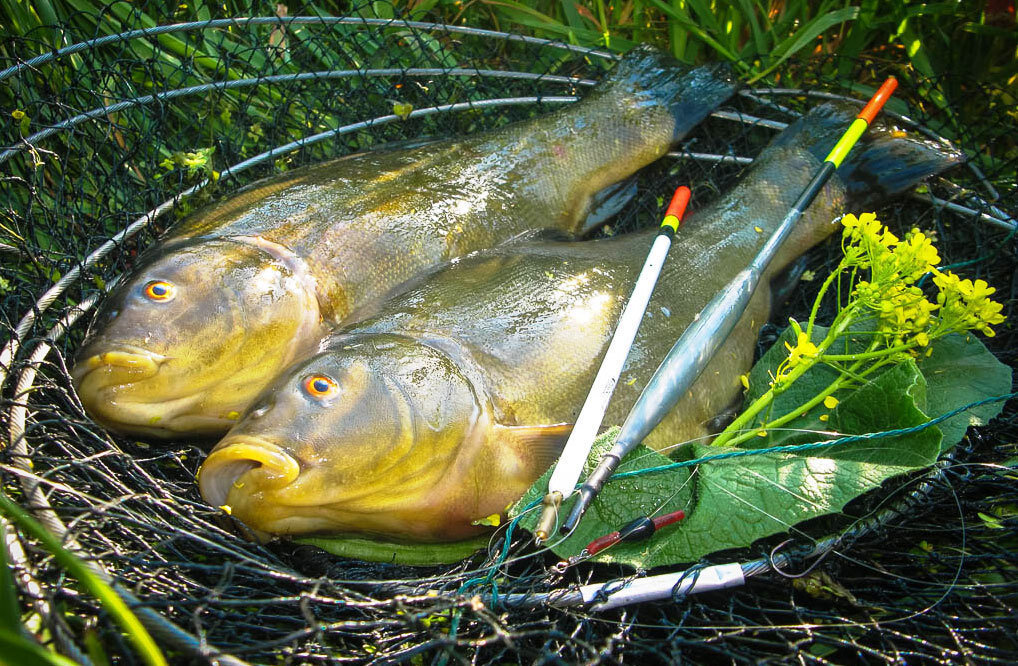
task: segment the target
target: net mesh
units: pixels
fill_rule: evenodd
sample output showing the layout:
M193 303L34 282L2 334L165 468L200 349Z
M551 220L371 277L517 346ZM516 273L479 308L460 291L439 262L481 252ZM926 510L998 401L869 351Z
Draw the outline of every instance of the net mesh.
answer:
M888 484L884 491L850 504L835 522L821 521L794 531L798 545L814 543L833 529L841 536L819 564L784 545L790 572L817 566L804 578L756 575L745 588L600 613L543 604L541 593L631 574L618 568L584 564L565 569L516 534L504 562L495 548L454 566L423 569L337 559L314 548L283 542L260 546L239 538L199 496L193 477L206 451L190 442L151 445L114 436L89 421L70 387L68 365L100 295L168 225L198 205L271 173L395 141L472 133L545 112L579 98L611 64L603 55L508 35L416 23L323 18L232 20L212 10L206 23L173 27L170 13L154 25L130 11L106 22L81 13L0 45L0 108L9 114L0 125L0 229L2 321L3 488L79 554L98 566L134 604L171 656L259 662L635 662L722 659L729 662L896 660L1010 662L1017 660L1018 537L1016 533L1018 416L1012 403L993 425L976 430L932 472ZM887 62L814 60L786 65L783 74L797 89L746 91L696 130L678 152L641 172L637 199L611 225L614 234L657 222L669 184L691 182L699 206L722 194L776 130L747 116L781 123L826 94L864 96L838 87L831 73L872 86L893 70L903 81L892 110L905 113L923 129L950 136L972 159L914 196L897 200L880 215L898 232L916 226L935 233L944 262L996 286L1009 320L987 344L1007 365L1015 366L1016 245L1006 214L1017 209L1015 128L996 90L965 89L963 107L932 102L965 86L959 80L917 81ZM24 604L39 634L80 660L85 637L97 632L117 662L134 663L134 654L100 607L32 540L8 530L6 541ZM715 554L709 562L741 562L766 557L786 536L741 551ZM807 313L819 284L804 282L777 317ZM819 273L836 260L837 246L822 246L808 254L809 267ZM461 590L465 581L492 572L500 596ZM506 594L532 599L525 609L505 605Z

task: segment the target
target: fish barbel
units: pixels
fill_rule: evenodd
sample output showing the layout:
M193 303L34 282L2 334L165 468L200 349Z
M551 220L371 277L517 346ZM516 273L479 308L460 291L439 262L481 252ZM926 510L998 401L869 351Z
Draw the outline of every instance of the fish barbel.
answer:
M364 153L301 169L258 183L178 224L101 307L72 372L81 401L94 420L122 433L153 437L223 434L275 373L312 350L329 328L363 315L365 309L448 260L540 228L578 236L618 208L632 189L615 185L665 153L669 147L734 92L735 85L724 65L690 69L650 48L637 48L622 59L615 70L578 103L545 116L467 138L431 142L411 148Z
M478 533L478 519L505 511L555 459L582 404L656 229L611 239L578 243L531 242L504 246L463 259L386 304L378 314L329 337L319 353L285 372L211 453L198 474L202 494L213 506L229 506L233 515L262 536L313 533L363 533L413 541L456 540ZM690 215L675 240L604 423L620 424L666 351L712 296L748 264L815 172L854 112L821 105L777 137L730 192L714 204ZM867 206L961 160L957 152L948 147L880 127L871 130L807 211L767 271L770 277L835 230L845 205ZM759 289L736 329L682 401L647 439L659 449L708 434L707 422L733 402L741 388L739 376L749 370L759 327L768 319L770 291L765 282Z

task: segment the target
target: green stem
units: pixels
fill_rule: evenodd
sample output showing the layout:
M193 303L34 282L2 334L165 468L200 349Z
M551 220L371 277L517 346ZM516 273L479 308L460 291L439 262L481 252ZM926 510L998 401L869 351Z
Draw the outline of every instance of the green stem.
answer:
M811 338L819 308L825 294L835 279L839 279L843 269L843 265L839 265L824 281L818 294L815 299L814 304L809 317L807 329L807 335Z
M781 387L772 386L767 392L762 395L737 417L713 442L712 446L723 446L729 443L734 437L733 433L743 430L765 408L772 402L774 398L803 374L814 366L827 348L849 328L853 318L854 308L850 307L838 314L827 335L818 347L818 352L816 356L802 362L790 371L783 381ZM743 441L748 435L740 435Z
M820 361L824 362L837 361L847 361L864 360L884 356L888 356L901 351L906 351L915 347L915 344L905 344L897 346L889 347L876 351L870 351L851 354L826 354L820 357Z
M755 436L758 430L777 428L782 426L795 418L799 415L809 411L818 405L825 399L840 389L849 378L841 375L814 397L775 420L764 424L750 432L731 438L727 446L737 446Z
M816 396L790 410L782 417L762 424L749 433L744 433L729 440L728 446L737 446L755 436L757 431L780 427L800 415L808 412L821 403L827 397L854 381L862 383L866 381L866 377L872 374L877 370L891 363L891 358L887 357L865 369L857 372L866 359L860 359L848 368L841 370L842 374Z
M85 562L63 547L57 538L35 520L4 493L0 491L0 511L16 524L26 533L40 542L43 546L65 570L80 581L88 591L100 601L103 607L121 626L130 641L134 643L144 662L152 666L166 666L167 662L155 642L136 616L111 586L104 581L88 568Z

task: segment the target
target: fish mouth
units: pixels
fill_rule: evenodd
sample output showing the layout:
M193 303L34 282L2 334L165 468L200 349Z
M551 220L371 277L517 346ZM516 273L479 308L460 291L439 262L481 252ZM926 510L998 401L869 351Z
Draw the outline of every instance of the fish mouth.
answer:
M79 398L91 417L99 423L118 431L150 437L165 438L173 437L177 432L194 430L198 435L225 431L234 422L223 419L212 419L192 414L194 406L201 402L201 396L193 394L153 401L146 399L146 380L155 379L169 358L142 348L129 345L119 345L112 349L98 353L83 353L70 373Z
M220 507L228 505L231 492L243 488L249 481L261 491L287 486L299 476L301 469L297 460L280 447L259 438L244 436L234 436L223 440L204 462L198 472L198 483L201 494L211 506Z
M129 345L122 345L115 349L83 357L74 366L71 372L72 378L80 388L88 377L94 385L99 377L102 385L121 385L136 382L153 376L158 373L160 367L168 358L142 348Z

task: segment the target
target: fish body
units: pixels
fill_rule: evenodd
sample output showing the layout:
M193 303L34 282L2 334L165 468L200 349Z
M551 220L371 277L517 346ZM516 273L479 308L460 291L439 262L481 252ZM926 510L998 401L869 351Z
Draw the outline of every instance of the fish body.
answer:
M579 236L591 223L620 206L627 188L611 187L657 158L734 91L735 86L725 67L690 69L651 49L639 48L627 55L610 75L578 103L545 116L467 138L436 141L409 148L359 154L262 181L179 224L104 303L72 373L84 406L97 421L123 433L157 437L222 434L275 373L313 348L329 328L365 315L373 305L446 261L541 228Z
M329 337L318 354L293 367L267 390L207 459L198 477L203 496L213 505L229 505L233 515L263 534L366 533L419 541L453 540L476 534L478 519L503 512L555 459L576 418L654 235L654 230L605 240L575 243L530 242L504 246L463 259L387 303L378 313ZM678 232L604 423L620 424L668 349L712 296L752 259L811 178L851 114L823 106L789 128L770 145L735 188L716 203L692 214ZM866 138L844 170L824 187L768 269L768 278L834 231L849 200L864 205L958 161L955 152L879 129ZM758 329L768 318L771 294L765 280L735 330L682 401L651 434L647 443L660 449L709 434L707 423L739 395L739 376L749 370Z

